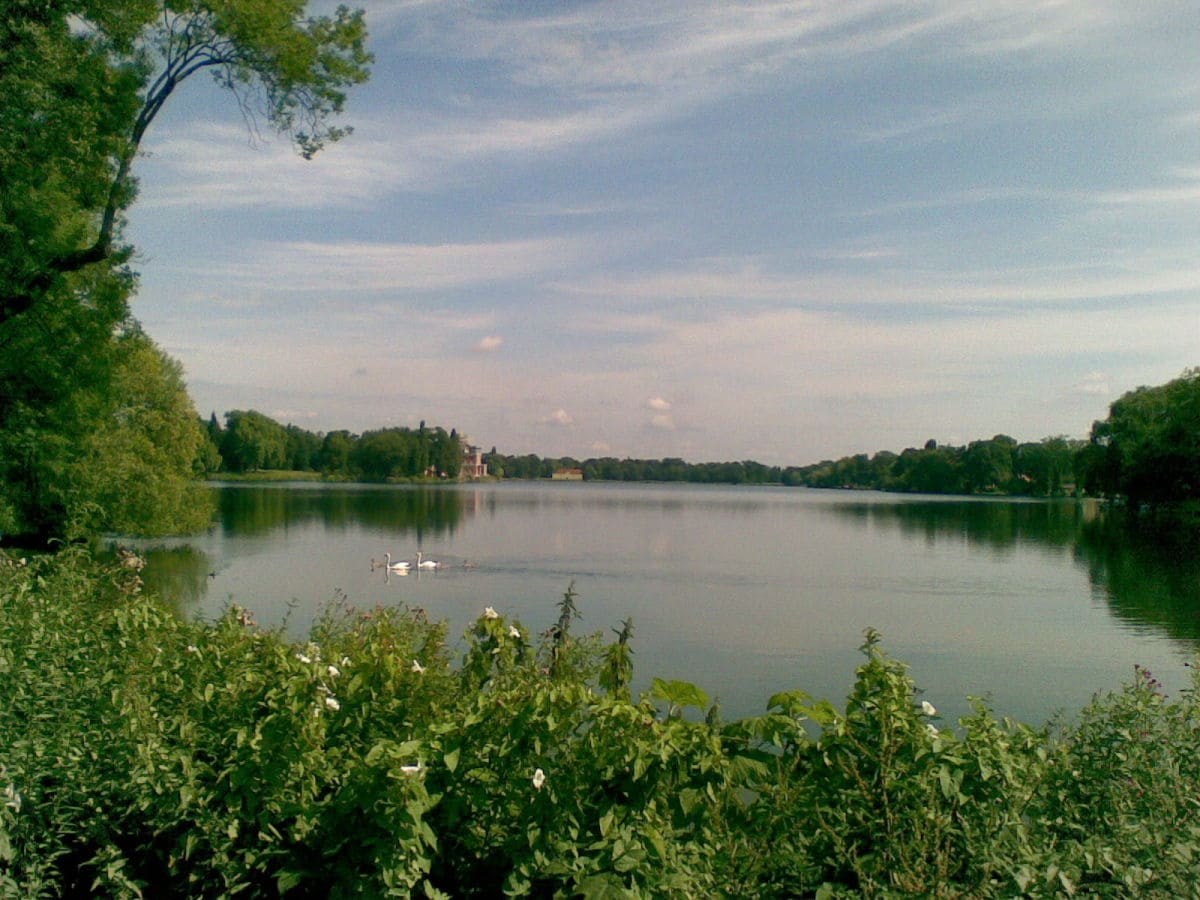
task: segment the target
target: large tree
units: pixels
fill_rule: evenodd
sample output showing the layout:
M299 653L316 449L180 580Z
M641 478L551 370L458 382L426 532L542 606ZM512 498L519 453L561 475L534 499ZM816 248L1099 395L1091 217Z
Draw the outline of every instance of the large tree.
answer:
M341 7L329 16L307 16L304 0L4 0L0 10L0 467L0 530L34 530L42 536L61 536L69 521L55 482L65 470L42 464L47 446L76 446L107 426L95 397L119 394L117 365L128 350L121 337L138 331L127 306L137 278L127 265L131 251L122 240L122 217L137 192L133 168L146 132L177 89L192 77L207 72L230 91L247 117L259 117L290 138L305 157L345 134L332 120L342 111L346 88L365 79L368 63L362 14Z
M1093 424L1090 445L1081 453L1081 467L1090 490L1124 497L1133 505L1200 500L1200 368L1192 368L1165 385L1138 388L1125 394L1111 405L1108 419Z
M121 214L135 196L133 165L147 131L174 92L191 77L206 71L231 92L246 115L264 117L272 127L291 138L306 158L346 133L330 121L342 111L347 87L365 80L369 63L362 14L339 7L332 16L307 17L304 0L8 0L9 9L0 19L0 186L1 324L35 306L66 275L92 265L122 263L128 251L119 242Z
M181 368L138 330L117 335L107 348L103 376L38 409L22 404L10 417L7 428L0 432L0 530L68 539L106 532L159 534L203 528L211 519L210 501L195 478L206 436L185 388Z

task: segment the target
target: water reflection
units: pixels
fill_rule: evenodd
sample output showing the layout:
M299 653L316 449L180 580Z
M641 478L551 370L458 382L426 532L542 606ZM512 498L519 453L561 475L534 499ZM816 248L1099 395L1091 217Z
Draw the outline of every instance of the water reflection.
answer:
M1066 551L1086 570L1097 596L1102 597L1113 615L1127 624L1156 631L1193 646L1200 641L1200 531L1193 525L1169 522L1152 525L1132 521L1121 512L1108 510L1097 501L1072 502L915 499L834 502L821 507L823 514L858 524L862 529L893 530L931 546L944 542L964 543L971 548L983 548L1000 557L1033 547L1057 554Z
M1028 646L1052 632L1066 640L1089 602L1126 631L1194 648L1200 641L1200 535L1181 527L1141 530L1097 503L938 498L794 489L600 485L495 485L465 488L377 487L350 485L233 485L216 488L220 525L201 539L142 547L149 558L145 582L190 613L214 614L216 605L252 598L262 606L324 601L336 586L368 602L436 602L451 615L503 600L516 608L528 599L556 597L572 578L612 604L613 622L635 610L647 625L669 633L671 603L684 618L706 597L718 596L732 618L716 629L743 642L743 650L767 654L775 643L816 642L845 620L878 625L894 615L895 635L922 615L943 630L944 644L968 646L974 635L1001 632L1014 647ZM400 559L420 549L457 564L447 577L408 578L368 569L387 550ZM910 606L893 614L893 600L902 593ZM730 569L730 559L751 559L750 568ZM707 646L712 635L697 633L688 639ZM707 606L704 619L719 622L719 611ZM481 568L464 568L464 560L482 560ZM834 625L816 617L832 609ZM1029 596L1025 607L1012 598Z
M427 534L452 533L459 525L465 511L467 495L455 490L431 489L406 490L359 488L329 489L323 486L287 485L223 486L217 489L221 528L227 536L236 537L265 534L280 528L316 523L329 530L338 531L353 527L366 526L398 533L415 532L419 538Z
M1090 520L1080 529L1076 549L1077 557L1087 568L1093 585L1102 591L1113 614L1123 621L1145 628L1158 630L1175 639L1200 643L1200 532L1194 526L1163 524L1152 526L1131 524L1124 516L1115 514Z
M1039 545L1049 548L1065 548L1074 543L1081 525L1102 515L1102 507L1095 500L1081 503L980 499L976 500L895 498L892 502L849 502L832 504L822 508L826 514L859 522L864 528L895 529L907 537L918 538L931 545L944 540L965 541L969 546L1004 553L1020 545Z

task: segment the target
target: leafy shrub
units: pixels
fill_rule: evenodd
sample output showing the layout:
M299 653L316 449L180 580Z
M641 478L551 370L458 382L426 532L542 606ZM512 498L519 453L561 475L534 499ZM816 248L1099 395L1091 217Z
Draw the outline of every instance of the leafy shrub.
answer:
M487 608L468 632L464 658L452 660L443 626L416 610L331 605L304 643L259 627L238 607L213 623L183 622L142 591L136 556L104 568L75 551L26 563L0 561L0 897L95 896L489 897L916 896L1188 895L1200 877L1200 769L1196 693L1169 700L1145 671L1120 693L1099 697L1068 728L1034 728L997 719L982 702L954 728L943 725L902 664L886 656L872 631L844 710L796 691L771 696L765 714L723 724L702 689L657 679L645 696L631 697L630 622L607 647L597 635L574 635L575 592L568 587L556 622L541 636Z

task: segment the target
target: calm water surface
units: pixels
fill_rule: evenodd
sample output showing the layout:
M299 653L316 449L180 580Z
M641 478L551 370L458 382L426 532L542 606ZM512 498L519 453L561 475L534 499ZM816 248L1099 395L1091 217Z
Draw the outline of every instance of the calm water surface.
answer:
M644 686L654 676L692 680L720 700L727 717L757 713L775 691L798 688L839 703L850 689L864 627L882 631L886 651L908 663L918 683L949 720L968 710L967 696L988 696L998 712L1031 722L1078 710L1096 690L1116 688L1141 663L1174 691L1188 683L1186 664L1200 646L1200 555L1193 540L1132 534L1091 503L956 499L784 488L558 483L506 483L469 486L230 485L217 487L221 521L207 536L150 547L145 578L191 615L215 618L231 601L250 608L262 624L286 623L299 638L325 603L343 593L355 607L406 603L447 621L455 637L488 605L540 632L552 622L559 597L573 581L584 617L576 628L607 633L632 615L638 680ZM371 567L371 559L414 558L418 549L448 568L400 577Z

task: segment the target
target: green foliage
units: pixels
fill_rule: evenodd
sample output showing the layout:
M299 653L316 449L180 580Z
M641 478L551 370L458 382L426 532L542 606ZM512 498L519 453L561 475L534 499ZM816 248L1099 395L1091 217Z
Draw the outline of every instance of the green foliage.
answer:
M198 72L207 71L234 94L245 115L262 115L307 157L346 132L330 123L343 109L346 88L365 79L368 62L362 15L340 7L329 16L309 16L300 0L51 0L11 0L0 15L0 260L0 524L43 541L86 535L107 527L148 533L186 528L203 518L195 489L181 482L179 460L198 474L213 468L216 458L183 426L170 362L131 351L128 335L137 331L127 305L136 281L127 264L133 250L122 243L123 215L137 193L132 170L143 136L176 89ZM166 389L167 403L154 413L146 391L156 379ZM139 391L143 410L121 405Z
M1086 482L1096 491L1124 497L1135 507L1142 503L1157 504L1167 502L1200 500L1200 367L1185 371L1178 379L1157 387L1141 387L1125 394L1111 405L1108 419L1093 424L1090 444L1083 458Z
M204 435L184 386L181 368L140 332L135 330L109 338L104 375L37 409L23 404L11 411L7 429L0 428L0 468L5 476L0 494L14 511L11 530L72 538L108 531L155 534L197 530L209 525L213 508L207 492L194 480L204 446Z
M456 478L461 468L463 448L457 435L451 436L439 427L427 430L422 422L421 429L391 428L364 433L353 445L349 453L349 463L352 471L367 481L385 481L426 476Z
M226 423L220 448L222 458L226 467L233 472L253 471L266 468L275 469L288 468L287 433L284 427L267 416L254 410L245 411L235 410L225 413Z
M679 458L653 459L618 459L610 457L580 461L570 457L542 458L532 455L517 457L500 454L494 449L484 457L490 472L509 478L527 479L550 478L557 469L581 468L586 480L635 481L746 484L779 484L782 479L782 469L751 461L690 464Z
M990 439L975 441L964 447L940 446L932 439L922 448L908 448L898 455L884 450L870 458L864 454L787 470L784 482L815 487L853 488L943 494L985 494L996 493L1050 497L1064 495L1074 482L1075 459L1082 445L1061 436L1048 437L1039 442L1019 444L1007 435L997 435Z
M138 558L127 553L105 568L75 551L25 562L0 560L0 896L245 896L606 897L787 896L846 897L1190 896L1200 874L1200 828L1195 822L1200 772L1195 750L1200 714L1194 691L1170 701L1144 671L1121 693L1097 698L1072 725L1055 732L998 721L982 703L955 727L943 725L902 664L886 656L872 631L844 710L793 690L771 696L765 714L724 724L683 714L709 704L704 691L689 683L659 680L641 699L628 696L628 622L612 646L572 633L576 596L568 589L556 624L535 642L526 628L488 607L469 630L459 663L443 628L415 610L331 605L302 643L256 626L249 611L235 607L215 623L181 622L142 591Z

